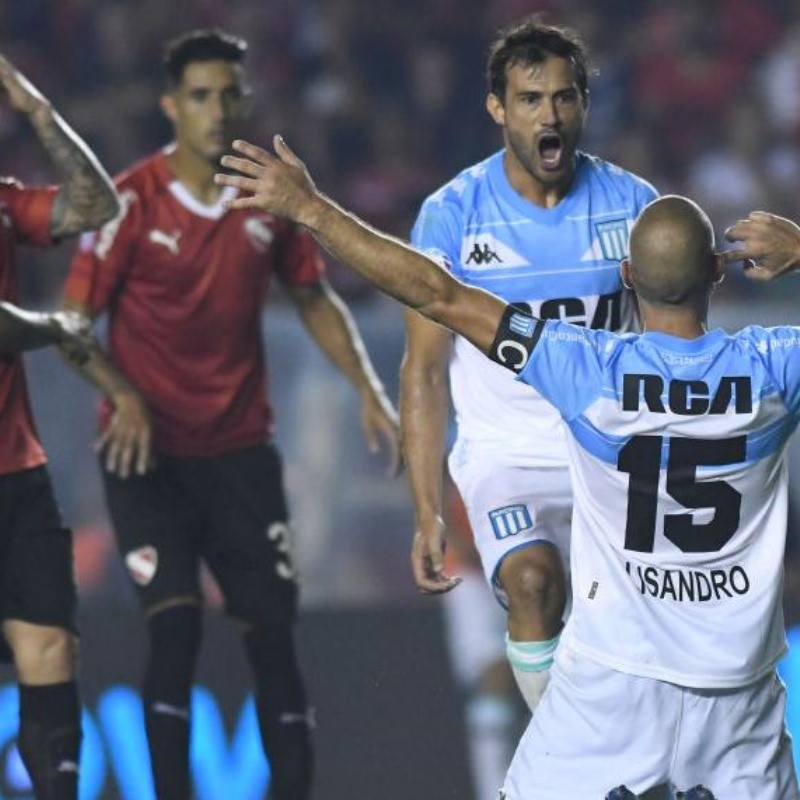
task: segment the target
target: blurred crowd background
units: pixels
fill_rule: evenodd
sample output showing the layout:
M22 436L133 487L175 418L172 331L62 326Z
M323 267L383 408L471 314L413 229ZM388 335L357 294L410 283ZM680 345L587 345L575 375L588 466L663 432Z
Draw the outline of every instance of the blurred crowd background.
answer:
M756 207L800 217L800 3L785 0L431 0L0 0L0 47L51 98L67 119L87 138L110 171L117 172L168 141L169 129L159 110L162 43L193 27L218 26L243 36L251 43L247 65L254 96L247 134L262 142L278 130L307 162L322 189L380 227L405 237L422 198L461 169L498 149L500 138L484 110L484 63L488 43L498 28L528 13L543 12L547 21L574 26L588 43L594 67L585 148L646 177L661 191L687 193L707 208L719 230ZM285 453L307 604L415 600L407 559L412 514L404 481L386 479L359 439L355 398L301 334L289 308L278 298L264 314L280 440ZM84 593L130 599L112 553L91 448L94 396L48 353L30 358L31 379L39 419L66 514L78 531L79 574ZM402 313L337 264L330 265L332 282L350 299L380 373L394 397L403 342ZM755 288L734 272L719 292L716 321L732 329L751 322L794 322L797 318L790 280L775 289ZM53 179L46 157L24 120L0 104L0 170L35 184ZM73 245L67 244L48 254L23 255L25 301L33 306L55 305ZM794 561L790 561L790 591L795 591Z

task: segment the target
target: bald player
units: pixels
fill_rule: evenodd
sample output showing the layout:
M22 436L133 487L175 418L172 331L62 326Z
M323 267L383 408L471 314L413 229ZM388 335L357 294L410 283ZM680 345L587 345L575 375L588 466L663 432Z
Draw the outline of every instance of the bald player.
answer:
M652 796L657 787L698 792L699 785L723 800L797 800L800 796L784 720L785 690L774 669L786 648L781 603L782 565L787 513L786 443L800 416L800 332L797 328L747 328L735 335L706 330L710 292L723 276L724 257L715 253L712 227L703 210L685 198L668 196L648 205L631 231L630 258L622 263L622 278L637 294L645 333L620 335L526 315L485 291L461 283L421 253L370 228L319 193L302 163L277 136L274 155L245 142L233 143L241 157L226 156L221 163L240 175L217 175L216 181L244 191L231 207L260 209L302 223L337 257L392 296L462 336L535 389L558 409L567 427L574 500L574 610L561 638L550 684L516 752L501 795L508 800L595 800L616 789Z

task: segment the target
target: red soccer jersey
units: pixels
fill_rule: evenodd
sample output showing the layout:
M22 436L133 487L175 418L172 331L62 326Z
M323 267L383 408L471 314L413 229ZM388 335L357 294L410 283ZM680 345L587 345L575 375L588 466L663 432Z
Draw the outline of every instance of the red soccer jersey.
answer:
M12 179L0 179L0 300L16 303L18 299L16 268L16 248L18 244L51 245L50 227L52 208L57 189L53 187L38 189L28 189ZM38 438L30 407L21 356L0 357L0 474L7 474L38 466L46 462L46 456Z
M288 285L310 285L320 280L324 264L311 235L289 223L257 210L224 211L221 202L236 195L236 190L225 190L217 203L207 207L194 198L172 173L164 151L136 165L116 181L123 210L98 233L84 239L74 259L66 287L67 299L87 305L93 313L109 312L109 348L112 358L147 400L154 419L154 446L158 452L178 456L216 455L263 441L272 430L272 412L267 400L265 363L261 332L261 311L273 272ZM103 425L111 409L105 403Z

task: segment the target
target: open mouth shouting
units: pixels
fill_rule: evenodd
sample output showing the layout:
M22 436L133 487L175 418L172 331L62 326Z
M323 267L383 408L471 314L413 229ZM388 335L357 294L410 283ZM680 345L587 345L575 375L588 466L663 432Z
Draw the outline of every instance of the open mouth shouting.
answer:
M541 162L543 168L548 171L555 171L560 169L563 165L564 147L561 135L555 132L548 132L539 137L537 143L537 149Z

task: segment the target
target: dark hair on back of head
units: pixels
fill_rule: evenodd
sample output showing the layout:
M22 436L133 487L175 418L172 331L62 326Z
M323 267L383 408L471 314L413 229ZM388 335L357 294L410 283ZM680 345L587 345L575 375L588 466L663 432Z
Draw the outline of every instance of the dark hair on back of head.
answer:
M566 59L572 66L578 88L584 100L588 98L588 80L589 70L587 50L577 33L569 28L546 25L535 15L502 30L490 45L486 71L489 91L504 102L508 68L517 64L533 65L543 63L549 55Z
M217 29L192 30L169 41L164 48L163 62L168 83L173 87L181 82L186 66L193 62L219 60L237 63L241 63L246 53L248 46L245 40Z

